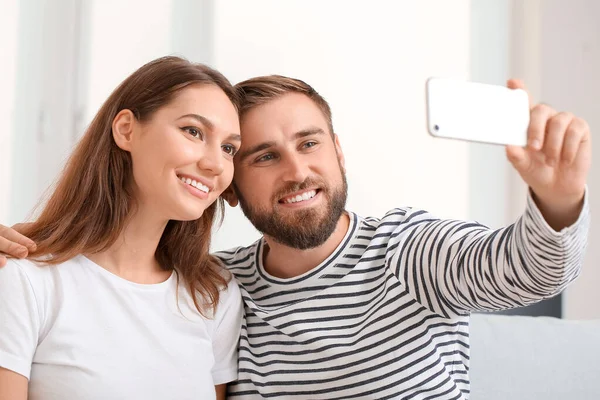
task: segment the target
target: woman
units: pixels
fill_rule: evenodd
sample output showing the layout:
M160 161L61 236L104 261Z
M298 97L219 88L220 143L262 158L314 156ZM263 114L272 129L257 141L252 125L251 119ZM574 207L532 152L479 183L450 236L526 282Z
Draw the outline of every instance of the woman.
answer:
M109 97L92 122L69 161L57 185L37 220L22 231L38 245L26 259L10 259L0 273L0 399L205 399L225 397L225 384L237 378L237 348L242 310L240 294L235 283L208 252L211 227L217 211L219 195L229 186L233 175L233 157L240 143L235 91L225 77L210 68L170 56L150 62L132 74Z

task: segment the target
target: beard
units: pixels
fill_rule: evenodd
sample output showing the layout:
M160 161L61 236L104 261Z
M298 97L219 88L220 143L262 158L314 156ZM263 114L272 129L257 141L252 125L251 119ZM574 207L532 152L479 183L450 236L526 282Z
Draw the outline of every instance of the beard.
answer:
M314 248L320 246L332 235L345 208L348 188L345 174L342 171L342 183L338 187L332 188L323 181L311 178L307 178L304 182L289 184L277 191L273 198L274 206L270 210L252 206L241 194L238 189L234 186L242 211L258 231L269 236L275 241L283 245L293 248L303 250ZM325 205L323 206L297 210L291 209L282 212L278 206L279 200L290 193L304 190L319 187L319 194L325 197Z

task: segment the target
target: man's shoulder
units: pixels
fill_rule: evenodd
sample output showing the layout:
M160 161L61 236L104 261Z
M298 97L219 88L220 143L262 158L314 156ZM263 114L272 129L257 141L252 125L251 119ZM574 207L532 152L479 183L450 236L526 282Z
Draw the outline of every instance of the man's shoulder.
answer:
M236 267L242 264L249 263L253 262L254 258L252 257L256 254L258 243L263 239L260 239L250 245L246 246L235 247L227 250L218 251L212 254L216 257L223 263L226 268L231 268Z
M426 211L411 207L397 207L388 210L380 216L361 216L356 213L350 212L351 216L355 216L358 221L364 226L373 228L377 228L381 225L386 225L399 224L403 222L412 215L416 213L420 214L427 213Z

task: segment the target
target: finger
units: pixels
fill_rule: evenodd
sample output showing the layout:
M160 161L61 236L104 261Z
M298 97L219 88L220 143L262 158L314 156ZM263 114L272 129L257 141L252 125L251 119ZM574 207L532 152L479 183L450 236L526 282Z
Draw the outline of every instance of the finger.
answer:
M28 248L17 243L7 240L6 238L0 237L0 253L4 253L14 257L21 258L25 258L28 254Z
M0 237L7 239L7 240L21 245L27 247L31 251L35 251L36 245L32 240L21 234L15 229L24 224L17 224L14 228L10 228L2 225L0 225Z
M510 89L519 89L523 90L527 93L529 101L529 106L530 110L533 108L534 104L533 105L533 100L531 95L526 88L526 87L523 81L518 79L509 79L507 82L507 87Z
M506 146L506 154L508 159L514 167L519 173L525 173L529 170L531 163L531 158L526 149L520 146L511 146Z
M562 112L557 114L548 120L546 127L546 135L542 151L545 155L548 164L552 166L556 165L560 159L562 147L566 132L574 117L571 113Z
M507 87L511 89L524 89L525 87L524 83L522 80L512 78L514 79L509 79L507 82Z
M5 256L1 255L0 256L0 267L4 267L5 266L7 262L7 258Z
M537 105L531 110L530 121L527 134L529 147L536 151L541 150L545 141L546 127L548 120L556 114L556 111L550 107L544 104Z
M15 232L16 231L19 237L25 239L25 243L20 242L18 243L23 244L27 247L28 247L29 251L34 251L38 248L37 247L36 243L32 240L25 236L21 233L23 229L31 225L33 223L18 223L14 225L13 224L12 228Z
M579 118L574 118L568 127L566 132L561 155L561 161L568 165L572 164L575 159L580 147L582 143L588 135L589 127L585 121Z

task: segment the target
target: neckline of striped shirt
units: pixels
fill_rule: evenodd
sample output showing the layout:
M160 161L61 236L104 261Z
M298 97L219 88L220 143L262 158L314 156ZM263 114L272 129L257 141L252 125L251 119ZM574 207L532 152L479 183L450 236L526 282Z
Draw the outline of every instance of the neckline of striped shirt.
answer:
M292 288L319 286L318 281L329 269L328 267L335 265L344 255L349 248L348 244L353 241L356 235L359 231L359 217L354 213L349 211L345 211L348 215L350 220L348 229L339 245L336 248L324 261L314 268L299 276L288 278L278 278L268 273L265 269L263 263L263 252L266 244L263 236L256 244L256 250L254 258L255 268L261 280L268 283L270 287L286 290Z
M301 276L288 279L277 278L266 273L262 264L263 250L263 244L261 240L254 243L252 247L247 249L252 256L245 261L243 265L237 265L233 272L241 283L242 296L251 309L258 313L281 311L298 302L303 301L317 295L323 295L322 291L331 287L348 274L364 272L365 271L354 271L357 263L361 257L367 254L379 254L375 257L369 257L370 261L381 260L382 266L384 262L381 246L373 246L373 249L367 248L369 244L375 235L375 229L368 220L348 211L350 218L350 224L347 232L340 244L332 254L318 266ZM235 272L248 271L248 266L252 266L252 273L239 276ZM389 236L388 232L382 236Z

